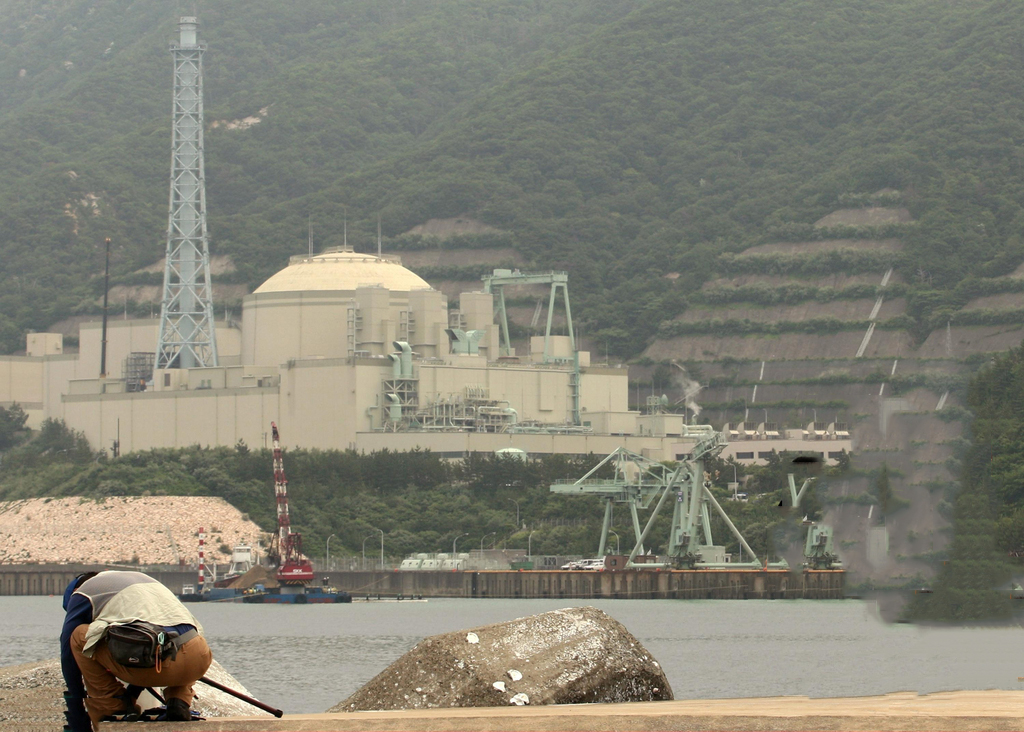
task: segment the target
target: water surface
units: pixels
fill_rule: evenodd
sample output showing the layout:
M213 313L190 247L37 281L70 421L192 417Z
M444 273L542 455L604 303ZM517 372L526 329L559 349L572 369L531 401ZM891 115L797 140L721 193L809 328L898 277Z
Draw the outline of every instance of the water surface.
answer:
M963 689L1021 689L1017 676L1024 676L1023 632L1020 628L941 629L885 624L877 618L872 605L860 601L572 600L438 599L422 603L365 603L294 606L227 604L191 604L190 608L204 626L216 658L258 697L291 713L321 712L345 698L426 636L519 617L571 605L593 605L622 622L663 665L677 699L794 695L821 696L859 696L906 690L922 692ZM0 611L7 637L0 645L0 666L57 657L62 614L60 597L4 597L0 597Z

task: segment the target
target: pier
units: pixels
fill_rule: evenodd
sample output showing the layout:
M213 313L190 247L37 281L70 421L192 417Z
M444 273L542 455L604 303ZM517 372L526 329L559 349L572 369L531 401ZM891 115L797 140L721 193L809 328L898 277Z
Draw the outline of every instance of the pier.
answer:
M843 597L845 572L833 570L811 570L801 571L744 569L740 570L716 570L524 571L406 572L350 572L329 574L335 586L357 597L364 595L485 598L643 599L837 599Z

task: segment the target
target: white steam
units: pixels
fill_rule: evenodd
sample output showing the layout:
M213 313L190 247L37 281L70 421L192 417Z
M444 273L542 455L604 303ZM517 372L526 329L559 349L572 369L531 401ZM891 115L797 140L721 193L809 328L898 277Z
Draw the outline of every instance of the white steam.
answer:
M701 413L702 409L696 401L696 397L702 388L700 384L691 378L685 368L674 360L671 362L679 371L679 377L680 387L683 395L680 401L685 404L686 408L691 411L694 419Z

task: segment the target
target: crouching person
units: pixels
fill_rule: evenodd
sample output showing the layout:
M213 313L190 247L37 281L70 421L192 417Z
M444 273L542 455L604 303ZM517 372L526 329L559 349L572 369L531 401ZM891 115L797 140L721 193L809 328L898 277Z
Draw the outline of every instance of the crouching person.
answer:
M121 571L80 574L66 589L63 604L66 614L61 634L61 665L67 688L65 697L68 708L66 729L76 732L90 732L104 716L140 713L136 700L144 687L164 687L168 721L190 721L194 682L204 676L212 661L212 654L203 636L200 624L174 594L156 580L140 572Z

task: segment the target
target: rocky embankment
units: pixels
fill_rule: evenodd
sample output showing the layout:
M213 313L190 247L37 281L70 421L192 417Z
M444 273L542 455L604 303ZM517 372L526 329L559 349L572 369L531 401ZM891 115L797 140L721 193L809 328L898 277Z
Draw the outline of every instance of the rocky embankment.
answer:
M330 712L415 709L443 707L472 707L672 700L672 692L664 672L654 658L626 628L605 613L590 606L557 610L506 622L438 635L424 640Z
M36 662L0 669L0 732L48 732L61 729L65 720L63 716L64 707L63 692L65 686L58 659ZM211 718L222 717L271 716L250 705L211 687L198 682L193 706L202 716ZM207 677L244 694L250 693L215 660L207 673Z
M196 563L199 527L206 528L207 561L228 562L229 555L219 551L220 547L253 542L263 534L258 526L221 498L209 497L115 497L99 500L75 498L46 498L0 502L0 563L19 563L176 564L183 560L190 564Z

